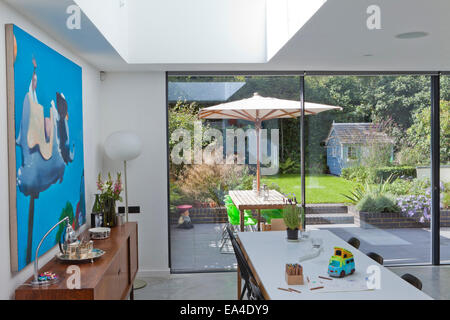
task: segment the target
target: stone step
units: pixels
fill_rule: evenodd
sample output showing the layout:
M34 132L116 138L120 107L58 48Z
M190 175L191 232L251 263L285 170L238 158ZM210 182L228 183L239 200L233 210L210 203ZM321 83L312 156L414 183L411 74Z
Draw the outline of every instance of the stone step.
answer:
M312 214L306 214L305 216L307 225L322 224L353 224L354 222L354 217L352 214L344 213L316 213Z
M348 213L348 206L344 204L307 204L306 207L306 214L325 214Z

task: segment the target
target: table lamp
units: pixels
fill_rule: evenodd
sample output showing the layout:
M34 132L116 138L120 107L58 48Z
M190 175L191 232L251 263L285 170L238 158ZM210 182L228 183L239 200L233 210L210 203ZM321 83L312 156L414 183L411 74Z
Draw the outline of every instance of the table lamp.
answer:
M127 180L127 162L136 158L141 154L142 150L142 143L140 138L135 134L131 132L123 131L119 131L111 134L106 140L104 146L107 156L113 160L119 160L124 162L124 180L125 202L125 210L126 220L128 223L128 203Z

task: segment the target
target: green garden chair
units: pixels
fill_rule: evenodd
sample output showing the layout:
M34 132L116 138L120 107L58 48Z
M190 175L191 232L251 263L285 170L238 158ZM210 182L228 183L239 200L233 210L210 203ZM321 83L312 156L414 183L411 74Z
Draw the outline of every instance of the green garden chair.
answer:
M227 225L232 229L234 233L239 229L240 223L240 212L234 204L226 203L225 205L227 210L228 222L229 223L224 225L222 232L220 243L220 251L223 252L224 247L226 243L230 240L226 229ZM248 231L255 231L257 224L257 219L253 218L252 215L251 210L246 210L246 215L244 215L244 228ZM231 253L233 252L228 252Z
M261 215L265 220L268 224L270 224L272 219L278 219L283 218L283 213L282 209L264 209L262 210L261 211Z

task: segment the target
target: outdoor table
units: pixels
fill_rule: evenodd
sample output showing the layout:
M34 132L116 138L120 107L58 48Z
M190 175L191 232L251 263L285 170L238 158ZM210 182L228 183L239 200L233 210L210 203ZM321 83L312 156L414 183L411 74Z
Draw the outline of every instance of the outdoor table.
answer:
M275 190L269 190L269 196L266 201L262 196L257 196L253 190L235 190L228 192L234 204L240 212L240 231L243 232L244 230L244 210L258 210L258 231L260 231L260 227L261 209L283 209L286 205L286 197L279 192Z
M408 299L416 300L421 299L427 300L432 298L404 280L390 270L384 267L328 230L311 230L308 239L301 239L296 242L287 242L285 231L258 232L238 232L237 240L259 287L265 299L298 300L345 300ZM331 278L327 273L329 260L334 251L334 247L341 247L348 250L353 254L356 270L353 274L341 279L337 278ZM285 267L287 263L300 263L303 269L304 285L287 285L285 278ZM323 250L317 257L299 262L300 257L306 254L313 238L322 240L321 246ZM369 267L379 269L379 289L368 290L366 278L371 275ZM337 281L347 281L360 283L360 288L348 287L333 289L329 283L337 284ZM238 299L240 294L241 284L240 274L238 269ZM285 291L278 288L292 288L302 293ZM319 284L312 279L319 279L323 284ZM319 276L333 280L320 280ZM315 286L323 286L320 290ZM307 280L311 279L311 283Z

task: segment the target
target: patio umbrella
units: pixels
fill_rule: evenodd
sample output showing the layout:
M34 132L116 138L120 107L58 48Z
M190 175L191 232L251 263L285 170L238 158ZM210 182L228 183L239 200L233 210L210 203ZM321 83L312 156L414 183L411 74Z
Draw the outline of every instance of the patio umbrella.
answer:
M256 131L257 139L257 188L260 189L260 158L259 152L261 123L264 121L279 118L296 118L302 115L302 110L300 101L288 100L261 96L257 93L254 93L253 97L225 103L201 109L199 115L199 119L239 119L254 122ZM304 105L304 115L314 115L327 110L342 110L342 107L305 102Z

